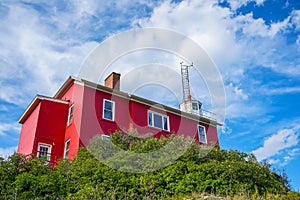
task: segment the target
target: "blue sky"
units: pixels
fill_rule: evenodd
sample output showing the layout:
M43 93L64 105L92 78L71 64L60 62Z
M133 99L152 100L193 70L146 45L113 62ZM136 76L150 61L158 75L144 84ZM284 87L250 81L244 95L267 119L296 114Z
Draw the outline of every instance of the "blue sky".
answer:
M14 1L0 1L0 155L8 155L14 151L18 143L20 127L17 121L36 94L52 96L67 78L70 75L76 75L87 55L102 41L114 34L134 28L145 27L156 27L174 30L191 38L205 50L220 70L224 83L226 95L226 115L223 128L219 132L221 147L227 149L235 149L255 154L259 160L267 159L278 171L285 169L295 190L300 190L300 109L298 108L300 100L300 4L298 0L258 0L162 1L139 0L123 1L72 0L34 1L26 0ZM126 73L132 64L136 65L154 58L147 53L136 55L116 62L118 72ZM191 83L194 95L204 103L204 108L210 108L210 97L203 85L191 76ZM168 92L159 92L151 99L173 106L178 102L167 99ZM174 63L174 59L164 55L154 55L157 61L164 62L169 59ZM150 99L151 97L146 90L152 90L146 87L135 92ZM180 88L180 83L173 83Z

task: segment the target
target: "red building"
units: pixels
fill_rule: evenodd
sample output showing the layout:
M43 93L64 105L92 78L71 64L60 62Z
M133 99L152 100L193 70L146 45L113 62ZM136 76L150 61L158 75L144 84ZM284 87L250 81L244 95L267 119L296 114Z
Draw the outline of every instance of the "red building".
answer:
M172 134L188 136L205 145L218 145L217 125L221 125L211 115L201 109L201 103L193 99L189 98L188 102L184 101L180 107L182 111L133 95L126 93L120 91L120 74L113 72L105 81L105 86L100 85L81 79L70 77L68 79L53 97L48 97L37 95L20 118L19 122L22 126L18 148L18 152L26 155L31 154L35 154L39 156L47 155L48 160L55 163L58 158L75 158L79 146L87 146L90 139L96 135L101 134L106 137L118 130L127 131L134 128L140 134L151 134L155 137L167 136ZM190 108L191 112L187 112Z

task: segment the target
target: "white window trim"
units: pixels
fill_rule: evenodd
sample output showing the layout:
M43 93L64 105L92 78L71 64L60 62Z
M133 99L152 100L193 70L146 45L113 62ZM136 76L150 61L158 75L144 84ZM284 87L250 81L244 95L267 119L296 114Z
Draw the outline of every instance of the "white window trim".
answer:
M207 137L206 130L205 126L201 125L198 124L197 127L198 136L199 142L207 144ZM204 131L205 139L205 141L200 141L200 138L199 127L202 127Z
M37 153L38 151L37 157L40 157L40 147L46 147L49 149L49 153L48 151L46 157L49 162L51 158L51 155L52 145L44 143L38 143L38 148Z
M153 110L148 110L147 115L147 122L148 126L162 130L167 131L170 131L170 129L169 116L156 112L152 111ZM162 128L156 127L154 125L154 114L162 116L162 126L163 126ZM167 118L167 123L168 129L166 130L164 128L164 118ZM149 113L151 113L152 117L152 122L150 125L149 120Z
M101 139L105 141L111 141L111 137L110 136L105 134L101 134Z
M74 113L74 104L73 104L69 107L68 116L68 120L67 125L70 126L68 125L72 124ZM72 117L70 121L71 113L71 109L72 111Z
M111 100L105 99L103 99L103 105L102 114L102 118L106 120L113 121L115 120L115 102ZM113 103L112 104L112 119L109 119L105 118L104 114L105 112L104 113L105 107L105 103L106 101L109 102Z
M67 148L66 150L68 141L70 144L70 139L69 139L65 142L64 153L64 158L68 158L68 156L66 156L66 154ZM69 143L69 148L68 153L70 150L70 145Z

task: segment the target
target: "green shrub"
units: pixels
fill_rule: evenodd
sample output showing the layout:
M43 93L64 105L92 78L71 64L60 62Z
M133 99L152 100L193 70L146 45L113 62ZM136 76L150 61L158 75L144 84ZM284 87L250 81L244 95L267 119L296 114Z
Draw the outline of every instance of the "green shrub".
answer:
M268 164L259 164L254 155L232 150L221 150L216 147L205 147L192 142L188 139L181 137L162 138L159 140L155 138L137 138L133 133L128 135L117 131L112 137L111 141L103 141L100 137L96 137L92 140L88 149L80 148L77 156L72 162L62 159L56 167L51 169L42 158L27 158L18 154L14 154L6 160L0 158L0 199L164 199L168 198L173 199L187 198L200 199L202 194L210 194L237 199L299 199L300 194L290 191L288 179L285 174L279 174L271 170ZM125 172L118 169L129 171L135 167L130 160L137 159L128 152L132 152L136 155L152 152L151 156L156 156L156 151L165 148L162 155L156 157L156 163L151 162L153 157L143 158L141 168L146 172L136 173ZM151 167L160 166L165 160L172 159L170 155L175 149L182 151L182 156L167 166L155 171L146 171ZM114 169L107 166L102 160L114 161ZM110 147L113 142L114 147Z

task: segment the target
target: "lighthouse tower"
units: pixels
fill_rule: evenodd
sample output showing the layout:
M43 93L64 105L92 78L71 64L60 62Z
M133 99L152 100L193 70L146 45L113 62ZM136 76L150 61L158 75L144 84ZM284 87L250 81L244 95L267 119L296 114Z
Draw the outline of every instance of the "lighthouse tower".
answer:
M191 113L189 114L201 115L202 113L201 109L202 103L196 99L191 96L190 92L189 73L189 68L193 66L193 64L189 65L187 65L182 62L180 63L181 67L182 86L183 94L183 101L180 105L180 110L184 112Z

